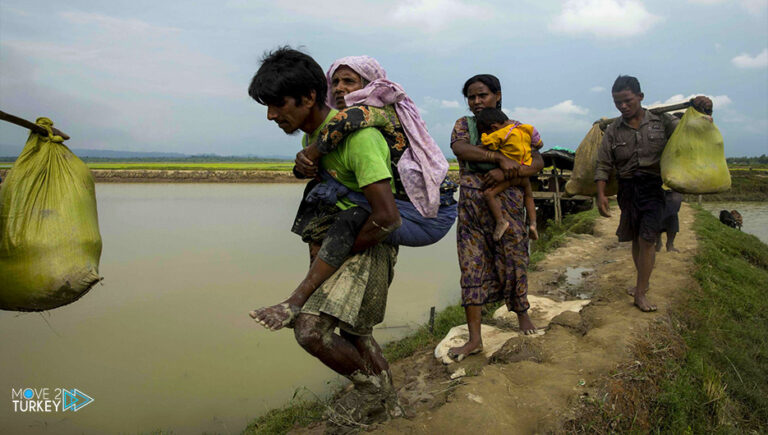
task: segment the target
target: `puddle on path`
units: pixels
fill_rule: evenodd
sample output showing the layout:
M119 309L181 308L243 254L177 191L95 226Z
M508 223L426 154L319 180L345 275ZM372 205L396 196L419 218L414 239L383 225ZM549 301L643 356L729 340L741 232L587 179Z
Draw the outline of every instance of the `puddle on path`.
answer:
M564 274L565 278L565 289L567 293L579 299L589 299L593 296L593 291L584 285L587 277L595 270L593 268L577 267L567 267Z

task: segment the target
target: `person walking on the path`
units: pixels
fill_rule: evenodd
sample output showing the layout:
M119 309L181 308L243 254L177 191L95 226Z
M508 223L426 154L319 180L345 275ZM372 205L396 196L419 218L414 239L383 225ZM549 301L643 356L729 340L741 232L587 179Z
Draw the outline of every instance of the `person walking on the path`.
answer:
M631 241L633 261L637 272L636 286L627 292L634 297L634 303L641 311L648 312L658 309L648 299L649 282L655 259L655 245L659 236L665 203L660 170L661 154L677 124L678 119L666 114L657 115L640 106L644 96L641 90L639 82L635 77L622 75L616 79L612 88L612 96L616 107L622 115L608 126L598 153L595 180L597 184L598 208L601 216L610 217L609 202L605 194L605 189L611 170L615 169L618 173L619 181L618 203L621 210L620 223L616 233L620 242ZM692 101L694 108L703 113L711 114L712 100L703 96L697 96Z

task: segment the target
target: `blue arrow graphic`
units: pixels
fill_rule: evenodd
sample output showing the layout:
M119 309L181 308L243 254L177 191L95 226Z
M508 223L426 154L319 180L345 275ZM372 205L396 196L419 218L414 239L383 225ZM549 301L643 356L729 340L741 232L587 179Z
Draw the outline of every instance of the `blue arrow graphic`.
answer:
M93 401L93 398L75 388L76 389L70 390L62 389L63 395L63 407L62 411L66 411L71 409L76 412L83 407L89 404Z

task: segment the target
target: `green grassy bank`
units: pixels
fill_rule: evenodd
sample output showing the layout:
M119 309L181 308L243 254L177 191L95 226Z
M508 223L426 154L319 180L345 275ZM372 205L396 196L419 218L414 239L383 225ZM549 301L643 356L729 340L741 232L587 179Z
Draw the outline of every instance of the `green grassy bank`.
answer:
M285 433L296 425L307 425L321 420L327 402L306 391L298 391L285 407L273 410L251 422L243 432L249 434L266 434ZM410 335L400 340L388 343L382 348L387 359L392 362L405 358L420 350L434 347L447 333L453 327L465 323L464 309L457 304L448 307L436 314L433 331L426 324L420 327ZM530 267L535 268L537 263L545 258L547 253L552 251L561 245L569 234L585 234L593 232L597 211L593 209L588 211L566 216L561 224L550 223L540 234L540 240L532 242ZM487 312L491 313L499 304Z
M674 433L768 433L768 272L768 247L753 236L724 226L708 212L698 210L694 227L699 239L699 249L695 259L694 277L698 285L681 291L683 297L669 318L654 325L635 345L633 364L619 367L608 381L598 399L588 399L581 415L566 428L570 431L597 433L633 432Z
M733 201L768 201L768 170L762 169L744 169L730 168L732 185L730 190L722 193L702 195L702 201L710 202ZM686 202L696 202L699 195L685 195Z

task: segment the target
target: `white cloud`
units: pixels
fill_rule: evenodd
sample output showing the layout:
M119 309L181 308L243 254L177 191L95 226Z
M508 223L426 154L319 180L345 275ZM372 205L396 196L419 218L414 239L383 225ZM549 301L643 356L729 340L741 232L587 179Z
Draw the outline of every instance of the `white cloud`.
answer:
M403 32L411 33L434 34L458 23L469 23L468 19L480 19L494 17L494 13L482 4L472 3L467 0L402 0L370 2L341 1L336 7L318 7L317 0L292 0L290 1L276 2L273 6L289 13L284 20L294 20L298 17L308 17L327 22L337 23L347 29L359 29L369 31L373 29L383 29L386 33L396 28ZM252 12L260 17L264 16L264 3L245 0L232 0L226 3L226 7ZM277 19L272 12L271 20Z
M689 101L692 98L699 96L706 96L712 100L713 104L713 110L717 110L725 108L732 104L732 100L726 95L714 96L700 93L685 96L680 94L673 95L664 101L656 101L647 107L650 108L660 106L670 105Z
M601 86L595 86L589 89L591 90L589 91L594 92L602 92L606 90L607 89Z
M458 100L449 100L439 99L432 97L428 96L424 98L424 100L426 105L430 107L438 107L444 109L456 109L462 107Z
M549 29L554 32L569 34L573 35L590 34L596 37L603 37L607 38L636 36L645 32L663 18L649 13L643 4L636 0L567 0L563 6L561 13L549 24Z
M2 47L12 49L43 64L52 63L63 70L72 70L76 64L78 70L87 72L79 77L90 86L103 89L118 90L124 93L139 93L161 96L165 95L182 96L204 96L242 98L245 92L241 83L234 83L230 65L194 50L180 40L181 30L176 28L156 25L139 20L117 18L99 14L72 12L63 12L58 15L62 22L73 27L72 33L87 34L88 38L77 38L77 42L68 43L5 39L0 43Z
M689 3L709 5L724 3L739 3L743 8L752 13L756 13L768 7L768 0L688 0Z
M476 4L472 4L459 0L405 0L395 7L391 17L395 23L408 26L418 26L431 32L442 30L455 21L466 20L473 18L480 18L485 16L486 11L481 7Z
M572 100L566 100L548 108L541 109L525 107L516 107L511 110L507 109L503 109L511 118L527 124L531 124L545 136L547 131L586 131L591 123L587 116L589 113L589 109L574 104Z
M127 37L132 34L150 34L156 36L160 36L181 31L180 29L172 27L154 25L140 20L116 18L102 14L75 12L63 12L59 14L61 18L73 24L80 25L96 25L100 27L105 31L113 33L125 33Z
M441 100L441 107L444 108L458 108L460 107L460 103L458 101L454 100Z
M764 68L768 66L768 47L760 53L753 57L746 53L743 53L738 56L734 57L731 61L736 67L743 68Z

